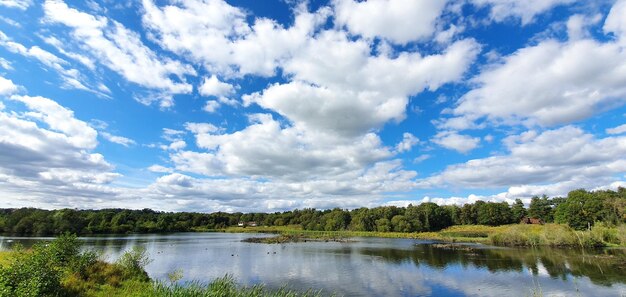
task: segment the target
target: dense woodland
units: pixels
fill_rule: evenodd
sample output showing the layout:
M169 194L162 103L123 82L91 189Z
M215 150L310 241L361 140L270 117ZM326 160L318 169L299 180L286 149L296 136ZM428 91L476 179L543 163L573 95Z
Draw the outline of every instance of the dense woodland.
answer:
M575 229L583 230L601 221L608 225L618 225L626 222L626 188L620 188L616 191L606 190L598 191L574 190L565 197L549 198L545 196L533 198L528 208L518 199L512 206L505 202L497 203L478 201L472 204L441 206L434 203L425 203L403 207L388 206L347 210L337 208L330 210L306 209L272 213L197 213L181 212L175 213L154 211L149 209L138 210L116 209L88 210L63 209L57 210L44 210L32 208L10 209L0 209L0 232L5 234L24 235L55 235L68 232L78 234L142 233L177 232L220 229L230 226L236 226L238 222L256 221L258 225L270 226L300 225L307 230L318 230L333 231L344 230L390 232L412 232L435 231L454 225L486 225L495 226L520 222L523 217L539 218L548 223L552 222L567 224Z

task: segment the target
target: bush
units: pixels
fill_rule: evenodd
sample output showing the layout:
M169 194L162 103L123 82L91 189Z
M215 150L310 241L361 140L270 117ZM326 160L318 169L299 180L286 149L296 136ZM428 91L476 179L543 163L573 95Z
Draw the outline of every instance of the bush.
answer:
M13 262L8 266L0 269L0 288L1 296L51 296L60 295L62 288L60 281L61 277L61 271L56 267L51 264L50 254L44 245L36 245L31 252L21 252L16 254Z
M144 247L134 246L131 250L124 253L118 260L116 264L122 267L125 271L127 277L134 278L144 279L148 280L149 278L147 274L144 269L152 261L149 257Z
M27 251L18 247L14 252L14 259L6 266L0 269L0 296L64 296L69 294L62 285L61 279L68 275L75 274L82 277L86 276L88 267L92 266L96 261L97 255L92 252L80 253L81 244L75 235L66 234L59 237L49 244L41 243L36 244L32 249Z
M620 244L620 239L618 236L618 229L616 228L611 228L607 227L605 223L599 222L592 227L591 232L594 236L596 238L600 239L600 241L602 241L613 244Z
M619 242L620 245L625 246L626 246L626 225L619 225L621 226L617 227L616 237L618 238Z

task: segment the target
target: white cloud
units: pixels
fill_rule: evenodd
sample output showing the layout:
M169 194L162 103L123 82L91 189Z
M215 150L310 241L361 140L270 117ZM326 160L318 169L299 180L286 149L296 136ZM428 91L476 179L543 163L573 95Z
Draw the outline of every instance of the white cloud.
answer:
M167 128L163 128L163 133L162 138L169 141L175 141L180 140L180 139L185 133L184 131Z
M519 18L523 26L533 22L538 15L548 11L557 6L570 4L576 2L576 0L507 0L470 0L474 5L481 6L489 6L491 19L497 22L501 22L506 20L509 18Z
M177 151L182 149L186 147L186 142L182 140L178 140L171 143L165 148L168 150Z
M426 160L431 158L432 156L428 154L424 154L419 156L415 158L414 157L413 163L416 164L420 163Z
M89 91L93 91L85 85L84 79L78 70L70 67L68 62L49 52L37 46L33 46L28 48L22 44L13 41L0 30L0 45L12 52L26 57L33 58L49 68L58 72L61 76L64 82L64 87Z
M479 146L480 138L476 137L472 137L467 135L461 135L454 131L443 131L438 133L430 140L433 142L445 148L455 150L461 153L467 153Z
M10 95L18 91L19 87L16 85L10 80L0 76L0 95Z
M626 45L626 0L618 0L613 6L610 11L605 21L603 29L607 33L611 32L615 34L620 40L623 46Z
M475 188L489 188L509 186L526 188L533 187L539 187L543 184L553 184L560 183L571 189L584 187L589 188L613 182L616 174L626 172L626 137L610 137L599 139L575 127L567 126L562 128L543 132L529 131L518 135L510 136L503 141L508 151L507 155L498 155L449 166L441 173L428 178L420 182L422 186L437 186L452 185L456 187ZM541 189L546 192L549 185Z
M207 123L200 123L188 122L184 124L186 130L187 130L195 134L206 134L218 131L217 127L211 124Z
M194 178L183 174L175 173L161 177L146 189L146 194L157 197L174 197L178 200L185 201L199 208L206 209L209 204L212 210L217 208L231 211L242 210L275 210L312 207L319 208L331 208L335 207L350 208L375 205L384 193L391 192L404 191L412 186L415 173L401 170L401 161L380 162L374 166L346 179L324 178L303 181L271 180L264 181L247 178L216 178L206 179Z
M626 49L618 44L612 42L602 43L587 39L563 42L553 40L545 40L534 46L523 48L505 58L501 64L492 65L472 80L479 86L464 95L453 112L458 118L449 119L447 125L456 120L466 123L480 120L484 118L491 122L507 124L546 125L565 124L585 119L597 113L623 105L626 100L626 77L623 73L626 63Z
M119 23L101 16L94 16L69 7L64 2L56 0L49 0L44 3L45 22L55 24L63 24L71 29L71 35L75 43L102 64L123 76L127 80L148 88L158 89L174 94L192 92L192 86L185 82L184 75L196 75L195 71L191 66L166 58L160 58L150 49L143 44L138 34L128 29ZM176 76L178 80L173 80L170 76Z
M568 36L570 40L576 40L585 38L589 38L591 34L588 30L588 27L597 23L602 20L602 15L598 14L594 16L588 16L577 14L570 17L566 23L567 30Z
M53 46L62 54L68 57L78 61L91 70L95 70L95 62L90 58L86 56L73 52L69 52L65 49L66 43L53 36L50 36L42 38L45 42Z
M5 59L1 57L0 58L0 67L6 70L13 70L13 67L12 67L10 62Z
M308 46L285 64L285 72L294 74L293 82L271 85L262 92L242 96L245 105L255 103L263 107L276 111L290 120L296 125L311 129L351 136L367 133L370 129L376 129L391 120L400 121L404 119L408 96L421 92L425 89L434 90L446 83L460 80L463 74L478 53L479 47L474 40L464 40L454 43L441 54L422 57L419 53L404 53L393 59L384 56L370 57L370 49L367 43L360 41L350 41L344 33L336 32L324 32L315 39L310 40Z
M204 77L203 83L199 86L198 90L201 95L206 96L212 96L219 97L226 96L230 95L234 93L234 87L230 84L220 81L214 74L209 78Z
M80 200L87 197L112 197L117 191L106 185L121 175L111 171L114 167L106 162L101 154L91 152L97 144L97 132L86 123L75 118L73 112L50 99L41 97L15 96L10 99L24 104L26 111L0 111L0 183L3 196L13 197L22 203L28 203L28 199L34 199L39 207L56 205L69 206L68 199L72 200L74 206Z
M100 133L103 137L105 139L111 142L115 143L128 147L132 145L134 145L137 143L133 140L125 137L109 134L111 133L101 131Z
M41 121L48 125L52 130L61 132L66 141L77 148L88 149L94 149L97 145L97 132L90 126L86 123L75 118L72 111L63 107L51 99L41 97L19 96L16 95L9 97L13 100L21 102L31 110L23 115L33 119Z
M625 124L612 128L610 128L606 129L606 133L609 134L621 134L626 133L626 124Z
M0 6L3 6L11 8L15 8L23 10L25 10L32 4L32 0L0 0Z
M300 5L296 11L295 21L292 27L286 28L272 20L264 18L254 19L254 25L250 26L246 20L247 14L242 10L232 6L222 0L208 1L189 0L162 7L156 6L152 0L143 0L143 6L145 13L142 18L144 26L154 34L156 40L162 47L179 55L189 57L193 62L201 63L212 72L227 75L255 74L265 76L273 75L279 61L301 46L317 25L327 18L327 12L313 14L307 13L305 5Z
M165 167L161 165L158 165L154 164L156 165L151 165L148 169L149 171L159 173L172 173L173 171L173 169L168 167Z
M207 100L207 101L204 107L203 106L203 110L209 113L213 113L217 111L217 110L220 106L220 104L218 101L214 100Z
M197 133L196 138L197 146L208 152L182 151L171 156L178 170L213 176L229 175L234 176L253 176L279 178L294 180L316 179L322 177L352 176L370 164L384 160L392 156L391 152L381 144L379 137L372 133L352 138L344 138L331 134L317 133L293 127L282 128L280 123L268 115L251 115L253 123L245 129L229 134Z
M447 1L443 0L416 1L410 0L373 0L358 2L351 0L335 0L333 3L336 13L336 23L347 26L350 32L361 35L368 38L381 37L396 43L403 44L412 41L420 40L431 36L435 30L436 21L441 14Z
M406 152L411 150L413 146L414 146L419 143L419 139L412 134L407 132L403 133L403 140L399 143L396 146L396 151L401 153L402 152Z

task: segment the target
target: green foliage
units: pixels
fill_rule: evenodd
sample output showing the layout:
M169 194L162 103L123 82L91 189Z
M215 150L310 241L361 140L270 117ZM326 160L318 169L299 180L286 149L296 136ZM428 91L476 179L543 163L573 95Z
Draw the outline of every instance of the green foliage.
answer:
M605 199L604 195L595 195L582 189L573 191L568 194L567 200L560 204L555 211L555 221L559 223L566 223L573 228L579 230L587 229L597 221L601 221L605 214L603 210Z
M94 253L80 253L80 243L75 235L62 235L49 244L37 243L29 252L19 248L14 252L14 259L8 264L0 269L0 296L60 296L68 294L61 284L62 277L69 274L85 275L88 266L93 265L96 260Z
M219 278L206 285L195 282L183 285L167 285L163 283L156 283L152 289L142 295L136 295L139 296L201 296L224 297L259 297L263 296L276 297L293 297L300 296L304 297L313 296L323 296L320 291L313 291L299 292L290 290L285 287L275 290L267 290L261 285L257 285L249 287L239 287L232 276L226 275L225 277Z
M544 222L553 222L553 202L545 195L540 198L536 196L531 199L531 202L528 210L528 214L530 217L542 219Z
M512 220L514 222L520 222L522 218L523 218L527 216L527 212L521 199L516 199L515 202L511 208Z
M513 223L512 222L513 215L509 206L506 202L498 203L487 202L479 205L477 212L477 223L481 225L485 225L496 226Z
M148 264L152 262L147 253L145 248L141 246L134 246L132 249L124 253L118 260L116 264L122 267L125 271L127 277L143 279L150 279L144 269Z

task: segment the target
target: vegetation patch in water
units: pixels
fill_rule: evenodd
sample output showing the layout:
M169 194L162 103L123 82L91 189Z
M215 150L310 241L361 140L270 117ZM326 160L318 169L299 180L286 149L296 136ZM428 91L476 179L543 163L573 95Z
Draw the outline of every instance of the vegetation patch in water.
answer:
M340 242L344 243L349 242L355 242L346 237L334 237L330 236L326 237L310 237L303 235L280 235L273 237L256 237L248 238L241 241L243 242L254 243L277 244L289 243L308 242Z

